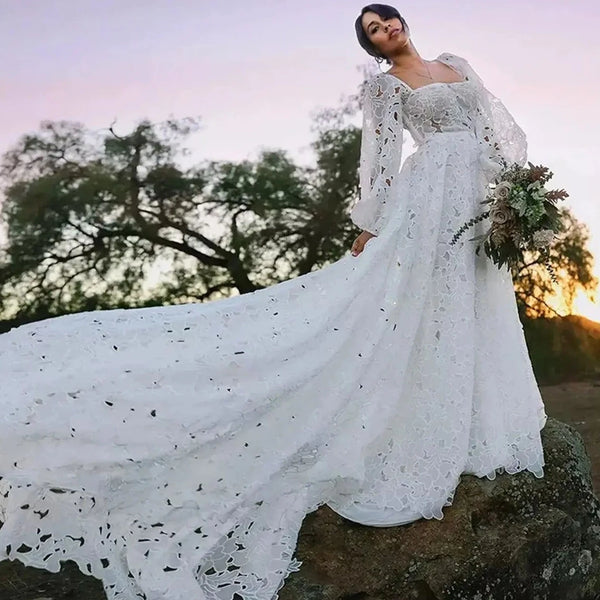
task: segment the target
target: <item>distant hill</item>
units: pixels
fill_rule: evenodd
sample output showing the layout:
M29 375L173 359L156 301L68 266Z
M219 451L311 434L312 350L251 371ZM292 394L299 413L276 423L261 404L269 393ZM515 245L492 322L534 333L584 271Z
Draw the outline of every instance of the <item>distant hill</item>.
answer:
M600 323L591 320L581 316L571 315L566 317L523 319L523 326L534 370L539 384L550 384L568 381L579 381L585 379L600 379Z

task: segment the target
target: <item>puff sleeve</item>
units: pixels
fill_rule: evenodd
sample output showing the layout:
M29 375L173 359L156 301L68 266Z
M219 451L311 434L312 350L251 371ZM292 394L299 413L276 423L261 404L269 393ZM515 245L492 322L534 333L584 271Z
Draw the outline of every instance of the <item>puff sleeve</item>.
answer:
M527 159L527 141L525 133L515 120L502 101L488 90L479 76L466 59L446 52L446 55L466 77L474 82L478 89L478 106L475 116L475 132L481 147L480 161L489 181L493 180L503 167L516 163L523 167Z
M381 73L373 77L365 84L362 99L363 119L359 169L359 195L351 210L350 216L353 224L378 236L386 222L389 211L395 199L394 191L401 160L403 137L402 104L400 89L392 76Z

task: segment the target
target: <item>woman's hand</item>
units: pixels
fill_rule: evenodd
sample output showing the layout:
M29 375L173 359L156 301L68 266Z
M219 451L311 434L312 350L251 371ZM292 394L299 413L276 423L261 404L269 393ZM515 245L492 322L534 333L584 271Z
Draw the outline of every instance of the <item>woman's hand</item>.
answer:
M375 235L365 230L363 230L357 237L352 245L351 250L352 256L358 256L362 252L367 241L373 237L377 237Z

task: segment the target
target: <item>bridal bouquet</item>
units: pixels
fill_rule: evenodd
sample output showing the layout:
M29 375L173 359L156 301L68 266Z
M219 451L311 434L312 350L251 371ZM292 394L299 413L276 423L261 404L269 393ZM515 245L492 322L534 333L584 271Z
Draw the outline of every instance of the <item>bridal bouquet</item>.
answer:
M491 190L481 204L490 205L486 211L464 223L454 235L450 243L454 245L469 228L489 217L491 225L485 233L469 240L479 242L476 249L477 255L482 246L486 254L500 268L506 263L510 268L523 261L524 252L533 252L542 258L554 283L557 279L548 259L550 249L562 227L559 210L556 206L557 201L569 196L565 190L549 190L544 187L553 174L546 166L535 166L529 161L527 167L522 167L515 163L510 166L504 165Z

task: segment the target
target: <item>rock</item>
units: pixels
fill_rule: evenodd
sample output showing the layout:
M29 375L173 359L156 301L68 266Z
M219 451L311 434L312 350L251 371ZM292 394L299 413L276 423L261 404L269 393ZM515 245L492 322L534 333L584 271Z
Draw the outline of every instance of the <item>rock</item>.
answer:
M387 528L364 527L346 520L325 506L306 516L300 533L295 557L303 563L299 571L290 574L279 594L279 600L600 600L600 501L593 495L589 460L581 437L573 427L549 418L542 434L546 464L544 479L539 479L529 472L512 475L502 474L493 481L463 474L451 506L444 508L444 518L439 521L422 519L403 526Z
M101 582L94 578L84 575L73 562L63 563L61 571L57 573L52 573L44 570L23 566L19 561L2 561L0 565L0 600L105 600L106 598Z
M451 506L445 508L443 520L420 520L404 526L388 528L366 527L347 521L325 506L306 516L300 532L296 557L303 562L300 571L290 574L279 594L279 600L600 600L600 503L592 492L589 460L580 435L573 428L550 417L542 433L546 462L544 479L538 479L530 473L497 476L494 481L463 474ZM7 561L0 563L0 600L101 600L105 598L100 582L79 572L73 563L64 564L61 572L55 574Z

